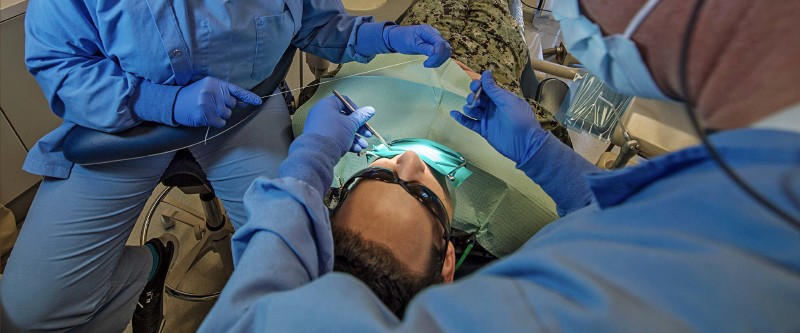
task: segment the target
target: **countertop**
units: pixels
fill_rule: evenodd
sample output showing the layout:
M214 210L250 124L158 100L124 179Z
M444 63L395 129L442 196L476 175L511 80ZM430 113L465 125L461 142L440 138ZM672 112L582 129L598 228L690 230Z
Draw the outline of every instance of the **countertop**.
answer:
M25 13L28 4L28 0L0 0L0 21L4 21L6 20Z

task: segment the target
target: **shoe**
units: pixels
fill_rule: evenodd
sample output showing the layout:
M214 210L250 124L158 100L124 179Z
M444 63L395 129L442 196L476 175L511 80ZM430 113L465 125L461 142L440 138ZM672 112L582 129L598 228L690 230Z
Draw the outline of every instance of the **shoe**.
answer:
M132 324L133 333L155 333L160 332L164 323L164 314L163 299L166 276L172 264L175 260L177 256L179 244L177 238L170 234L163 234L162 236L150 240L145 244L153 244L159 256L159 263L152 280L148 282L141 294L133 315Z

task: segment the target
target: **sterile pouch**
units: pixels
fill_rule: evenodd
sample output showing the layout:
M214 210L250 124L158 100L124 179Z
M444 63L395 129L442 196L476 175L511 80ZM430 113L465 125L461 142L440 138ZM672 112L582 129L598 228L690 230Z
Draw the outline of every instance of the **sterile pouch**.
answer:
M630 104L632 97L620 94L597 77L589 73L581 74L571 85L569 97L562 105L560 110L556 114L556 119L566 126L577 131L588 133L605 142L610 142L615 127Z

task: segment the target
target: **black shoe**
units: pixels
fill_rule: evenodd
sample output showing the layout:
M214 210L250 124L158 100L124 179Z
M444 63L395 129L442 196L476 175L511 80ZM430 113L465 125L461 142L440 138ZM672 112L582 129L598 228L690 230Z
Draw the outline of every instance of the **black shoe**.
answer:
M176 237L170 234L164 234L160 237L149 240L146 244L153 244L158 254L159 258L158 266L152 280L148 282L141 294L133 315L132 324L133 333L156 333L161 331L164 321L163 296L166 276L169 269L177 254L179 245Z

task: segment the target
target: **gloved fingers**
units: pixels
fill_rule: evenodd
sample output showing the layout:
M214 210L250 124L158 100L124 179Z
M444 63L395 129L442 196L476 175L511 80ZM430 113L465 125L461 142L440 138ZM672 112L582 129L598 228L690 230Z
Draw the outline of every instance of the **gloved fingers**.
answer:
M234 84L228 83L228 90L232 96L249 104L254 105L259 105L263 103L262 99L258 95L239 86Z
M348 96L344 95L342 95L345 100L355 109L357 110L359 108L356 103L353 102ZM343 105L342 103L343 107L342 109L344 109L347 107ZM349 111L349 110L345 112L348 113ZM338 98L337 99L338 101Z
M356 133L363 137L367 138L371 138L373 135L374 134L365 127L367 126L361 126L357 131Z
M232 113L232 109L225 107L221 108L223 109L218 109L217 111L220 118L224 120L228 120L231 117Z
M222 121L224 126L224 120L221 119L217 113L217 100L215 99L213 94L201 94L198 101L199 108L190 110L189 118L190 126L199 127L210 126L219 127L219 122Z
M480 134L480 121L470 118L459 112L453 109L450 113L451 117L463 126L479 134Z
M490 70L487 70L482 73L481 80L481 86L483 87L483 91L490 99L495 101L503 97L507 97L506 93L507 91L499 87L496 83L494 79Z
M216 112L212 112L210 113L205 113L205 118L207 125L216 128L221 128L225 126L226 122L225 120L216 114Z
M470 85L470 89L473 93L477 91L481 85L481 81L479 80L473 80Z
M450 45L441 35L436 29L430 26L424 25L420 27L422 30L419 36L431 47L424 48L424 54L429 57L424 63L423 65L428 68L439 67L452 56L452 49Z
M444 42L445 43L439 43L433 46L435 52L422 64L427 68L435 68L440 66L446 62L449 58L452 52L452 51L448 43Z
M237 104L237 99L233 96L229 94L225 94L227 95L222 98L224 101L224 103L227 108L234 108Z
M425 55L429 57L428 60L426 60L425 64L427 64L435 54L436 52L435 46L426 42L416 44L416 48L414 53L417 54Z
M483 109L479 107L472 107L471 104L467 104L462 108L463 112L463 114L471 118L476 119L480 119L484 118L484 109Z
M474 105L475 107L483 109L487 106L488 102L488 98L486 98L483 94L478 98L477 105L475 99L475 94L477 93L470 93L467 97L467 105L473 106Z
M353 144L351 147L350 151L355 153L359 153L363 150L367 149L368 145L368 142L364 139L359 137L355 137L357 138L354 138Z
M375 113L375 109L371 106L367 106L358 109L350 115L348 116L355 121L356 125L354 130L362 127Z
M229 119L232 114L231 108L227 105L227 97L231 96L218 96L212 95L210 97L215 108L215 112L218 117L224 120ZM233 103L235 106L235 97Z
M225 124L225 120L220 117L215 109L214 110L213 101L209 101L209 103L206 103L202 111L202 121L197 121L196 123L197 127L210 126L216 128L222 128Z

